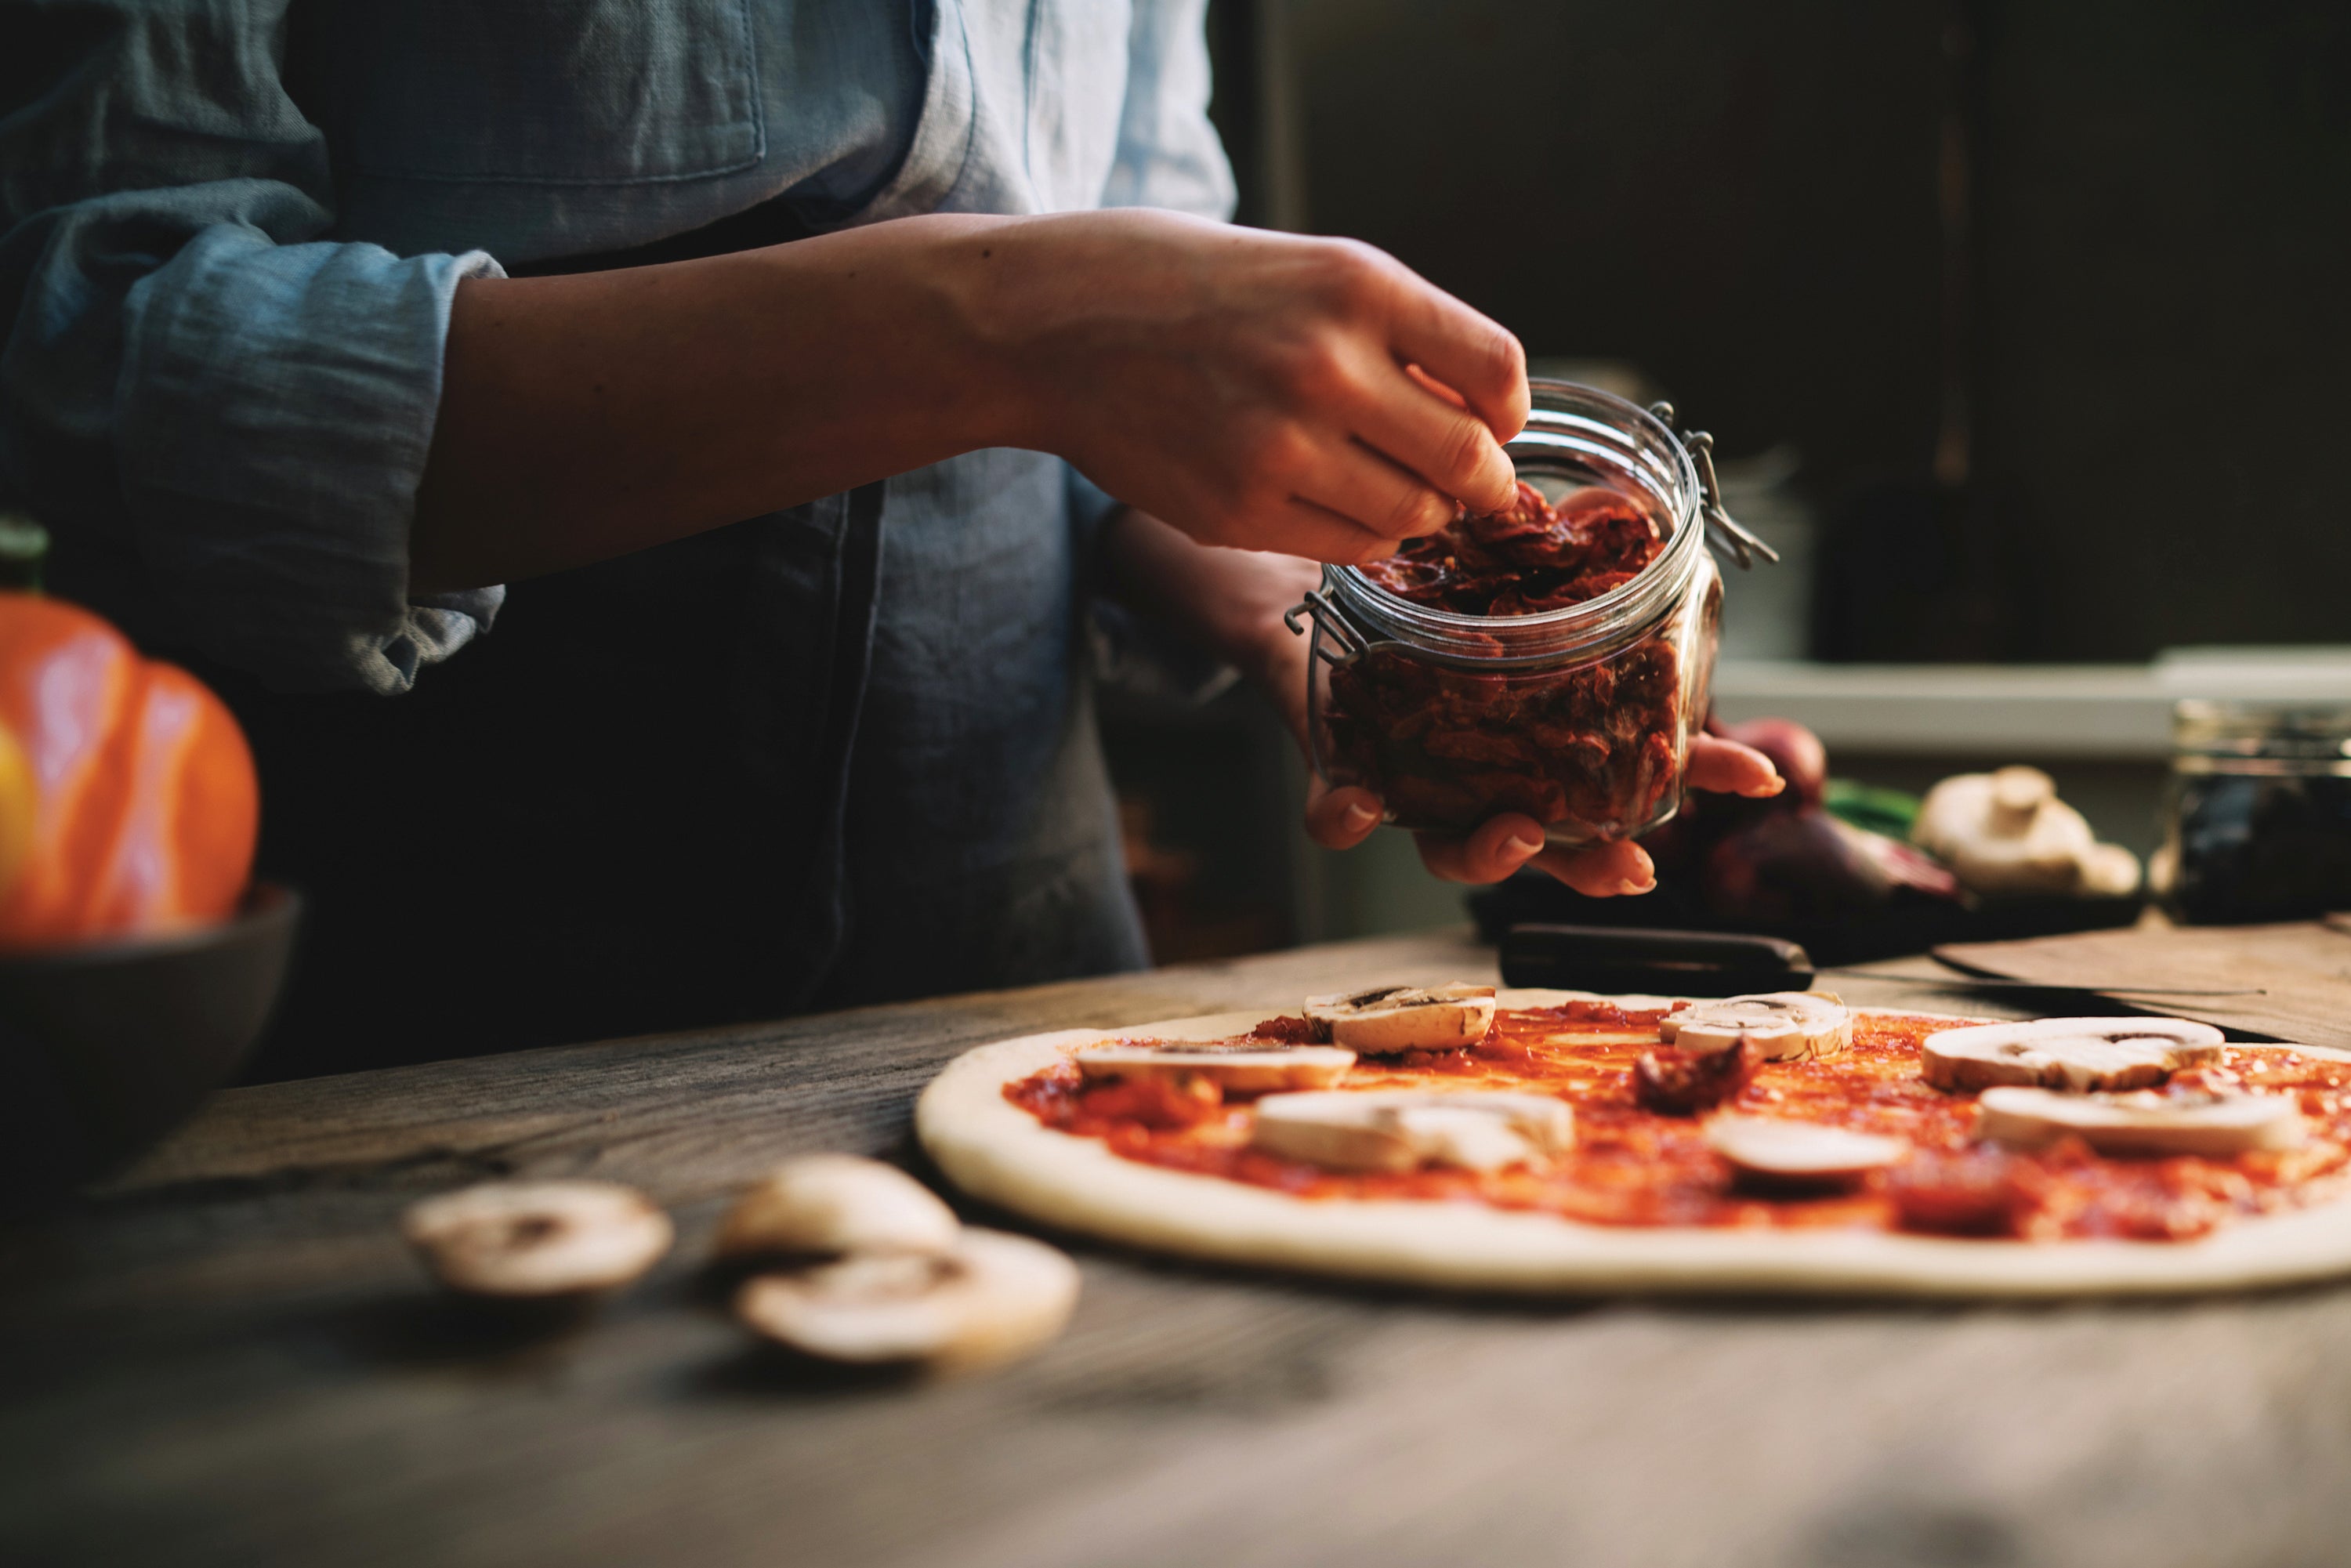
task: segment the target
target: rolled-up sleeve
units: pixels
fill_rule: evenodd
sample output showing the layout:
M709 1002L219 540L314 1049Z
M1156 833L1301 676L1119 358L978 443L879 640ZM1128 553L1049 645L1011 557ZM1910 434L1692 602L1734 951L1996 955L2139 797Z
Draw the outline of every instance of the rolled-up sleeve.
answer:
M282 688L400 691L490 623L503 590L412 598L407 566L410 522L434 424L452 296L462 278L499 273L486 254L398 256L374 245L328 241L334 222L324 140L287 97L278 77L282 5L80 4L26 9L32 89L0 109L0 486L61 535L61 550L83 529L139 564L141 595L202 650Z

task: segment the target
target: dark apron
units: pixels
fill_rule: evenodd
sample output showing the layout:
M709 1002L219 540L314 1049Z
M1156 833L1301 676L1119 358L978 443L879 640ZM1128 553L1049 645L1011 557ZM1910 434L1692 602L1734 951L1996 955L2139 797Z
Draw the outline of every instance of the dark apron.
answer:
M1071 656L1073 595L1042 583L1012 597L1029 634L1003 667L1019 688L990 695L985 670L931 648L923 580L904 582L898 620L877 614L891 486L956 482L945 466L599 564L513 585L495 629L392 700L356 694L283 695L218 668L204 668L246 724L264 777L262 871L303 888L311 905L292 990L252 1076L284 1077L768 1018L823 1005L1061 977L1142 962L1086 686ZM537 269L584 270L717 253L789 237L797 224L776 204L657 246ZM956 748L954 716L972 701L928 704L924 684L962 672L977 701L1028 702L1037 719ZM972 502L1026 483L1040 506L1051 459L1008 452L962 458ZM877 622L902 673L874 687ZM898 545L902 570L923 578L923 542ZM990 630L966 604L966 629Z

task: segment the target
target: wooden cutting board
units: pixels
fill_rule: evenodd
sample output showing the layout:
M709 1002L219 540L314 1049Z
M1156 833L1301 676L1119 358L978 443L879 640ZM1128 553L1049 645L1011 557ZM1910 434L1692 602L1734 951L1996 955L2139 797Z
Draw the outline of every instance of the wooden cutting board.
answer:
M2351 917L2338 915L2310 923L2231 927L2147 927L2089 932L2032 940L1952 945L1935 949L1935 956L1970 971L2054 985L2086 987L2136 1007L2198 1019L2273 1039L2351 1048ZM2155 988L2256 988L2264 994L2221 997L2132 997L2132 984Z

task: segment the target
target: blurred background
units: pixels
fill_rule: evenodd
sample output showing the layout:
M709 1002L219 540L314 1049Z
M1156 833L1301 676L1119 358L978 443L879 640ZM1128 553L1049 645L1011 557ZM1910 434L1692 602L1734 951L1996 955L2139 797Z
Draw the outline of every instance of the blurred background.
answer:
M2343 366L2351 356L2351 6L2280 0L2229 5L1981 3L1512 0L1213 0L1217 118L1239 178L1243 223L1367 239L1517 331L1540 370L1675 403L1718 439L1730 508L1787 558L1729 584L1718 714L1791 716L1823 736L1836 776L1913 791L1963 769L2026 761L2046 768L2102 835L2144 853L2154 845L2175 697L2351 700L2351 534L2332 459L2351 408ZM1346 856L1312 850L1294 826L1304 774L1288 738L1249 692L1198 702L1137 682L1109 693L1106 725L1137 887L1163 962L1459 920L1463 891L1426 878L1405 835L1386 831Z

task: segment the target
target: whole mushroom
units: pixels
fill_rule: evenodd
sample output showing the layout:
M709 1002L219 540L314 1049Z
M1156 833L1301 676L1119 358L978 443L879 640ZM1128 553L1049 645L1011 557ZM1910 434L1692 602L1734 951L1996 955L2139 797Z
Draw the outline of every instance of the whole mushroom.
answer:
M2057 798L2052 778L2038 768L2015 765L1986 774L1959 774L1938 782L1925 798L1912 835L1914 841L1946 862L1964 887L1984 894L2128 895L2139 885L2139 862L2126 848L2098 842L2085 819Z

